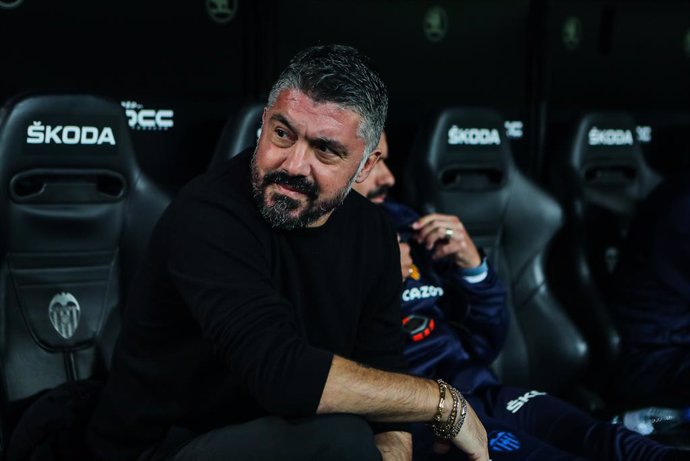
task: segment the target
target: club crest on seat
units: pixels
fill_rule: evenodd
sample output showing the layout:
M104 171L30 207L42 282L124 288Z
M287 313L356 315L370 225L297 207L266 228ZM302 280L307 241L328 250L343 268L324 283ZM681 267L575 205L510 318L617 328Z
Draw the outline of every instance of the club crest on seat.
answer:
M80 307L78 301L71 293L65 292L55 294L49 304L49 317L52 325L55 329L63 338L68 339L72 337L78 326L80 318Z

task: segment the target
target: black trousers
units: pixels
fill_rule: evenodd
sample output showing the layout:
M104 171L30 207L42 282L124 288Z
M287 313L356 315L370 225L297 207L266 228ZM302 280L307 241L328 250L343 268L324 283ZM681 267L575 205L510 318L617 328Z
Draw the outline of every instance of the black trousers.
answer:
M359 416L344 414L331 414L295 420L288 420L274 416L260 418L243 424L228 426L211 431L195 438L169 458L170 461L215 460L232 461L258 460L304 461L308 460L359 461L381 461L381 456L374 443L372 430L366 421Z

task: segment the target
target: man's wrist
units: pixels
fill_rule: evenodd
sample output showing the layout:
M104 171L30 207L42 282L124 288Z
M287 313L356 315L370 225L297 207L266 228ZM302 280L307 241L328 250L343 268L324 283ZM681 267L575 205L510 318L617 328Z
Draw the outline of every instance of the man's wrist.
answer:
M487 277L488 273L488 264L485 256L481 262L481 264L475 267L471 268L460 268L460 272L462 277L466 282L471 283L478 283L482 281Z
M452 439L456 437L464 423L467 412L467 402L460 392L440 379L437 380L439 391L439 401L436 413L430 424L435 435L440 438L447 439Z

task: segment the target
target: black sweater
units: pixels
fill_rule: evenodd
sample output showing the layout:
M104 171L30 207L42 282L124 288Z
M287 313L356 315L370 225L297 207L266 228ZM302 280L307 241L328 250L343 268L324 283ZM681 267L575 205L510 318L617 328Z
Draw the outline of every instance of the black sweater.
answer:
M166 211L155 229L144 263L130 291L122 329L114 354L112 371L90 426L89 443L99 458L117 460L134 459L144 450L162 441L173 426L197 433L269 414L296 416L315 414L334 353L383 369L404 370L399 305L400 284L399 256L395 233L383 211L353 191L322 227L290 231L276 231L260 216L250 193L249 152L245 152L214 171L198 178L182 190Z

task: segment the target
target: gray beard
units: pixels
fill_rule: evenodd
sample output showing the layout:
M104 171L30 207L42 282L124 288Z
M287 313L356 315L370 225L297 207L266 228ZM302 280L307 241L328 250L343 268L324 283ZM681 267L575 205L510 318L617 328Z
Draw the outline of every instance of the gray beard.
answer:
M269 184L263 184L259 177L258 169L255 162L256 151L251 161L251 172L252 194L262 217L274 228L285 230L292 230L306 227L334 209L343 203L354 182L356 175L351 178L347 185L335 198L324 201L317 199L308 201L306 206L296 217L291 214L301 205L298 201L284 195L275 193L272 194L273 204L269 206L266 202L266 189Z

